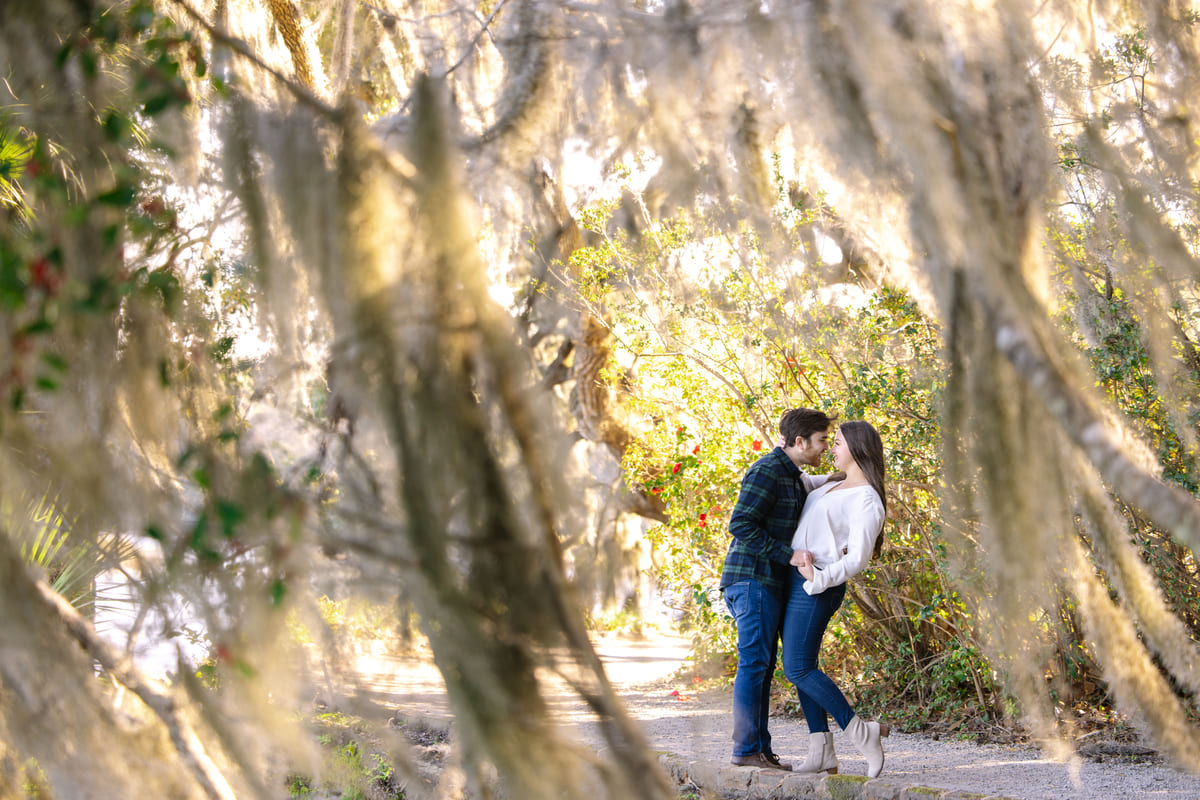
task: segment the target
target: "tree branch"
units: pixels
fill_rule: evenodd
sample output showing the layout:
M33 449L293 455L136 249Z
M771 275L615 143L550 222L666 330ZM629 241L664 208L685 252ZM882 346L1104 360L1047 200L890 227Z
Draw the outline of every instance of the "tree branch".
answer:
M67 631L102 668L117 681L128 688L150 708L166 727L173 745L209 795L224 800L236 800L235 793L211 759L190 724L181 713L174 697L154 686L123 654L97 635L91 623L43 581L38 580L36 586L43 599L59 618Z
M1041 397L1047 409L1073 443L1080 447L1114 493L1133 506L1196 552L1200 552L1200 505L1183 489L1165 483L1139 466L1125 454L1125 448L1116 438L1110 424L1105 422L1084 396L1050 359L1042 344L1032 332L1011 319L1005 319L1002 312L990 304L985 307L998 349Z
M442 77L447 77L459 68L467 59L474 50L485 33L487 33L491 24L504 6L507 0L500 0L492 12L484 22L480 30L465 49L461 57L450 67L446 71Z

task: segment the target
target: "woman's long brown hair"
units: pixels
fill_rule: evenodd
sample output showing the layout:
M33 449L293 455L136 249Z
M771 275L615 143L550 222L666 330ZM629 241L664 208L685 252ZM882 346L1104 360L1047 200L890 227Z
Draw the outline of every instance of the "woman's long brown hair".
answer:
M872 425L864 421L846 421L839 426L839 430L853 458L879 496L883 504L886 519L887 500L884 486L885 464L883 445L880 435ZM883 525L876 537L872 558L878 558L883 542Z

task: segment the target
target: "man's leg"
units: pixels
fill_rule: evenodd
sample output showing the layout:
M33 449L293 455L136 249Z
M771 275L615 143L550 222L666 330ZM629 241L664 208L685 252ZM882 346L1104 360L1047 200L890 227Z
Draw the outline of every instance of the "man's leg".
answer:
M733 686L733 757L749 756L771 750L766 723L769 710L770 684L774 669L781 608L775 597L755 581L742 581L726 588L724 594L726 605L736 622L738 641L738 664Z
M773 754L772 741L768 726L770 709L770 699L774 675L778 661L779 640L781 623L778 614L775 618L776 624L765 631L770 653L769 662L762 685L762 690L759 708L759 723L761 752L765 754ZM767 599L772 600L771 596L767 594Z

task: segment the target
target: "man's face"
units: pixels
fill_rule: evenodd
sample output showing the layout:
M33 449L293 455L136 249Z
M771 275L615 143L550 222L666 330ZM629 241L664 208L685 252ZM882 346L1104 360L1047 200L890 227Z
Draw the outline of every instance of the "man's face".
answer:
M798 466L816 466L819 462L821 457L828 447L828 432L816 432L807 438L797 437L793 447L788 449L793 461Z

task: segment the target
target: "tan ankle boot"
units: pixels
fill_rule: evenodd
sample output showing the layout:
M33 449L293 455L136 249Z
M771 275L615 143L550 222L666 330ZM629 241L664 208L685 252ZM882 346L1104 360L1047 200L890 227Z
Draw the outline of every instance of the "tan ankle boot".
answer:
M874 722L863 722L856 714L844 729L844 733L867 760L867 778L875 778L881 773L884 762L884 755L881 738L889 736L890 730L886 724Z
M824 772L838 774L838 763L834 749L832 732L819 732L810 734L810 739L808 751L805 762L801 765L795 768L796 772L814 774Z

